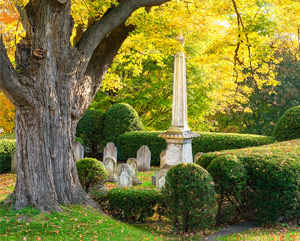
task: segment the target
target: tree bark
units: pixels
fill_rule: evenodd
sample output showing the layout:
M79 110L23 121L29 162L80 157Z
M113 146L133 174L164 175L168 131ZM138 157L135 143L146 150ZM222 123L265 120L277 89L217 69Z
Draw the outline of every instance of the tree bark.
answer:
M124 22L138 7L160 4L169 0L138 0L138 6L135 0L124 0L116 7L88 29L76 46L72 46L70 41L73 25L73 20L70 14L71 0L30 0L24 10L26 30L26 37L18 44L16 54L16 71L10 63L1 38L0 45L0 87L15 106L16 110L15 118L17 146L17 181L14 193L16 209L21 209L29 205L40 210L60 210L60 204L84 204L97 207L90 197L83 190L78 179L73 150L77 123L86 110L100 86L106 72L110 66L119 49L133 27L125 26Z

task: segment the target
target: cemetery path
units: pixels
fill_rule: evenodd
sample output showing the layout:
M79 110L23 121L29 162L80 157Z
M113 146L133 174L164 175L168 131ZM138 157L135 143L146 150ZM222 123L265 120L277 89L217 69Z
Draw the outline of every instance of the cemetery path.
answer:
M232 234L241 232L246 231L253 228L257 227L258 226L254 223L248 222L243 222L226 228L206 237L205 240L208 241L215 241L219 240L219 238L227 236Z

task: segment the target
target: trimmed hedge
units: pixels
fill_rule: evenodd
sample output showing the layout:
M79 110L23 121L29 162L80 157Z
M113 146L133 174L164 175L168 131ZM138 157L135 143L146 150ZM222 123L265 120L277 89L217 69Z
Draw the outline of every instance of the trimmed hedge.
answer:
M118 139L116 144L118 151L118 159L124 162L130 158L136 158L137 152L139 148L143 145L147 145L151 152L151 166L160 166L160 155L161 151L166 149L166 143L164 139L157 137L162 132L142 131L136 131L134 132L130 132L120 135Z
M11 171L11 164L12 154L16 149L16 140L12 139L0 139L0 174L7 173Z
M122 103L118 103L120 104L114 104L107 112L105 117L104 128L104 134L106 141L107 142L111 142L116 143L118 137L122 134L132 131L140 131L144 130L144 127L140 118L134 108L128 104Z
M156 205L158 200L161 200L159 192L156 190L139 189L127 188L114 188L108 192L106 197L108 201L108 210L111 215L119 220L124 221L131 223L142 222L147 218L152 216L155 212L154 208Z
M223 133L214 133L198 132L200 135L200 137L194 139L192 143L193 155L194 155L198 152L211 152L223 150L245 148L243 147L266 145L274 142L274 139L271 137L256 135L233 134ZM130 132L120 135L118 139L116 144L118 151L118 156L119 160L124 162L130 158L135 158L138 150L142 145L147 145L151 152L151 166L159 166L160 162L160 153L166 149L166 143L164 139L158 137L159 133L160 134L164 132L134 131L136 132Z
M298 217L300 209L300 186L299 182L300 178L300 140L291 141L276 143L271 145L233 150L204 154L196 163L210 169L210 165L215 162L216 158L224 157L227 155L234 155L245 168L247 175L247 187L243 195L238 201L246 206L246 209L251 210L256 220L262 223L267 223L277 221L280 219L288 221ZM219 177L214 182L219 182L223 179ZM227 189L223 191L230 195Z
M162 195L165 202L166 209L165 214L169 219L177 232L182 232L187 233L197 228L204 229L209 227L215 224L215 219L217 212L217 198L212 177L207 171L200 166L195 164L179 164L169 170L166 177L166 183L162 190Z
M292 140L293 139L300 138L300 106L299 106L288 109L285 113L284 113L278 121L276 125L273 133L273 137L278 141Z

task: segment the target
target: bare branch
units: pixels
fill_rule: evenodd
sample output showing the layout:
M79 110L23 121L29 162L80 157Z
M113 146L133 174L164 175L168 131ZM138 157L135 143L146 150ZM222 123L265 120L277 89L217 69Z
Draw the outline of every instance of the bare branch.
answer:
M27 25L28 21L26 15L24 7L21 5L19 1L15 1L15 3L14 3L16 8L19 13L21 20L22 25L26 33L27 30L28 25L27 27Z
M122 24L125 20L129 18L132 13L136 10L142 7L149 7L163 4L171 0L123 0L120 4L109 13L103 16L100 20L96 22L90 27L88 29L84 34L82 38L77 45L78 50L82 53L85 58L91 58L92 54L98 45L106 35Z
M0 88L7 96L11 100L15 106L19 106L25 104L33 105L35 101L31 92L26 86L30 81L26 76L20 75L17 73L11 64L6 51L3 40L1 35L0 42Z

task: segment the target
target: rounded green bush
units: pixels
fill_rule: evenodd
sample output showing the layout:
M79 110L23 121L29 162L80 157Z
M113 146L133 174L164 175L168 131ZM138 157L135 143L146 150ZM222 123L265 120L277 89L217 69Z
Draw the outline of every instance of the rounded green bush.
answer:
M116 188L109 191L106 197L108 201L108 210L112 216L120 220L132 223L139 222L143 222L146 218L151 217L155 213L154 208L156 204L159 199L159 195L158 191L154 190L126 188Z
M93 158L84 158L76 163L76 165L80 182L83 188L88 192L91 187L98 184L99 183L103 183L106 179L108 175L107 171L104 167L97 159Z
M299 106L288 109L279 120L276 125L273 133L273 137L278 141L292 140L293 139L300 138L300 106Z
M103 135L104 127L105 114L103 111L97 110L87 110L80 120L79 121L76 130L76 136L82 139L85 147L85 152L86 152L90 153L88 154L94 156L98 156L99 151L104 145L104 133Z
M214 224L217 211L217 200L213 180L207 171L198 165L194 164L179 164L168 171L165 185L162 190L162 194L167 208L165 214L170 220L177 232L181 231L186 233L196 228L204 229Z
M216 190L222 195L227 194L233 195L234 197L239 198L242 191L244 191L246 187L247 175L246 171L242 163L238 160L236 156L230 155L224 155L216 158L212 160L207 169L207 170L213 178L216 186Z
M122 134L127 132L136 131L140 131L144 130L144 126L143 126L142 122L137 113L132 106L128 105L129 104L119 103L121 104L116 104L114 105L107 111L104 124L104 135L107 142L112 142L116 143L118 137Z

